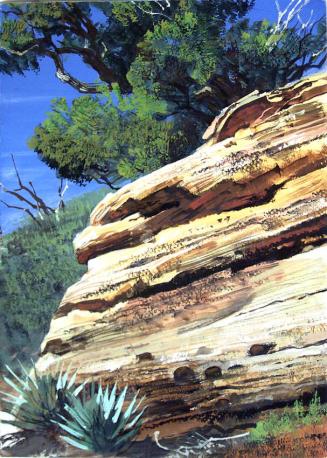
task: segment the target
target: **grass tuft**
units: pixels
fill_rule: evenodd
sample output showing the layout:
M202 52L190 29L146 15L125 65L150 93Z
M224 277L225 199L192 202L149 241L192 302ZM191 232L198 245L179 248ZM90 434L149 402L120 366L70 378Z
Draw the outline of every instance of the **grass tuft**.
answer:
M291 409L285 410L280 416L275 413L270 413L266 419L258 422L255 428L251 430L249 440L253 442L262 443L279 435L295 431L299 426L316 424L320 423L327 412L326 407L322 405L319 397L316 392L309 404L310 405L306 408L301 401L296 401Z

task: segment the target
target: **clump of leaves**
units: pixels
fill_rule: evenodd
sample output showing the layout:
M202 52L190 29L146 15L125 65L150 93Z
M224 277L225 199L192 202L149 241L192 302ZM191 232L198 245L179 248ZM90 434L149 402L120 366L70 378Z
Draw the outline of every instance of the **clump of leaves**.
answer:
M54 374L40 374L34 365L30 372L20 363L23 376L19 375L8 366L6 367L11 376L4 376L3 379L8 386L11 392L0 392L1 394L5 396L2 400L6 411L15 417L11 420L6 420L5 422L24 430L37 431L39 432L53 430L56 421L60 420L65 411L65 407L71 398L78 395L83 388L84 384L77 387L75 386L76 372L70 377L68 372L58 371Z
M108 385L103 392L103 390L100 384L92 383L90 389L90 397L85 386L80 397L71 396L69 401L65 407L66 413L57 423L61 429L69 434L61 437L68 443L73 446L83 450L88 450L105 455L119 452L128 447L133 439L137 434L142 424L142 418L146 407L139 409L143 399L138 400L138 394L137 392L125 410L124 404L128 388L127 385L117 397L116 383L110 392Z
M298 426L309 425L319 423L327 412L326 407L322 405L319 397L316 392L309 404L310 405L306 408L301 401L296 401L291 409L287 410L285 409L281 415L277 415L276 413L272 413L264 420L257 423L255 428L250 432L250 441L261 443L278 435L294 431Z

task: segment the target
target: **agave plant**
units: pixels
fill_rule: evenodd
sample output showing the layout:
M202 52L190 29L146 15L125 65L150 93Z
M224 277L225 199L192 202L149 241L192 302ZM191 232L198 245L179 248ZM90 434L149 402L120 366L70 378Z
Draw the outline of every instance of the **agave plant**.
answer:
M61 418L62 421L57 422L61 429L69 434L61 437L68 443L73 446L83 450L87 450L105 455L119 452L128 447L133 439L138 433L142 423L142 417L146 407L140 410L140 406L143 401L143 398L138 401L138 392L133 398L125 410L123 407L128 389L127 385L118 396L116 383L110 392L108 385L103 392L103 390L100 384L92 383L90 389L90 395L87 394L85 386L82 392L82 396L78 397L73 396L65 407L67 414Z
M1 394L5 396L2 400L6 411L15 417L11 420L6 420L5 422L24 430L41 431L53 430L55 421L61 419L61 415L65 413L65 407L71 397L76 396L82 391L84 384L77 387L75 386L76 372L69 378L69 371L64 372L58 368L58 371L54 374L39 374L34 364L32 369L29 373L24 366L20 363L23 376L18 376L9 366L5 366L12 377L3 377L3 379L10 388L11 393L0 392Z

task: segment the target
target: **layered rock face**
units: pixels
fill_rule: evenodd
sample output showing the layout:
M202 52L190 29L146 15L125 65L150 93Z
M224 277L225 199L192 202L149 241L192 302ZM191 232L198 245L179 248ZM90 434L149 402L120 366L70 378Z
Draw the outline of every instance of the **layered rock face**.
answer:
M206 142L193 155L142 178L105 197L93 211L89 226L75 238L77 260L88 265L88 271L79 282L69 288L52 320L49 332L44 341L38 367L44 371L56 366L58 360L79 370L80 377L140 388L149 405L145 430L159 429L163 435L171 435L207 422L213 422L222 414L260 408L282 401L290 401L327 383L327 255L326 234L327 136L327 75L319 74L272 92L263 94L253 93L229 107L217 117L204 135Z

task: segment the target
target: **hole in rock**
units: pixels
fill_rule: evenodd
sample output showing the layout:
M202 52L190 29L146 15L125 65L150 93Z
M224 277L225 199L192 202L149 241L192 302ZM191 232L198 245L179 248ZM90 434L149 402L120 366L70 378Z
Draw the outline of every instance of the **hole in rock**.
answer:
M300 398L304 405L307 406L308 406L314 395L314 390L310 391L306 391L302 392L301 398Z
M216 407L219 409L226 409L230 404L230 400L226 398L221 398L219 399L218 399L216 403Z
M205 371L205 377L209 380L214 380L222 376L222 372L220 368L221 367L215 366L210 366L212 367L208 367Z
M275 347L275 344L273 343L269 343L265 344L255 344L250 347L249 351L249 355L251 356L255 356L267 354L269 351Z
M317 387L317 392L320 399L321 403L326 403L327 401L327 385L323 385L319 387Z
M196 377L195 373L191 368L187 366L177 368L174 372L174 379L175 383L181 385L190 383L194 383L196 381Z
M234 365L229 367L228 370L240 369L244 367L244 366L240 364L236 364Z
M204 346L203 346L199 347L199 348L197 352L197 355L204 355L209 354L213 351L209 348Z
M309 406L310 402L314 400L315 395L319 396L320 403L325 404L327 400L327 385L324 385L320 386L316 386L308 387L301 393L300 400L302 401L305 406Z
M149 352L144 352L146 353L139 354L137 355L138 361L138 362L151 361L154 359L153 355Z

